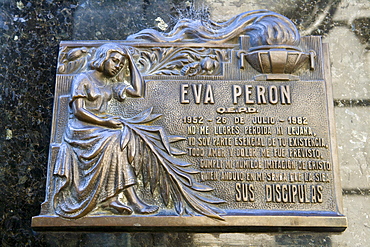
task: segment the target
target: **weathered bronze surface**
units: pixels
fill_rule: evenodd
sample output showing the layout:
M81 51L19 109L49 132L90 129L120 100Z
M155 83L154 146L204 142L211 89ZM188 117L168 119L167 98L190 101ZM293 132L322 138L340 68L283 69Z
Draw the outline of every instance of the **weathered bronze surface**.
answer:
M32 226L41 229L59 229L63 228L98 229L105 227L139 230L156 230L171 227L193 231L219 231L275 228L314 229L340 231L346 228L346 219L341 210L341 192L333 124L333 111L327 45L322 43L320 37L300 37L295 25L285 17L270 11L259 10L241 14L223 23L181 20L171 32L164 34L151 29L141 31L124 41L82 41L62 42L60 48L50 151L46 199L42 206L41 215L33 218Z

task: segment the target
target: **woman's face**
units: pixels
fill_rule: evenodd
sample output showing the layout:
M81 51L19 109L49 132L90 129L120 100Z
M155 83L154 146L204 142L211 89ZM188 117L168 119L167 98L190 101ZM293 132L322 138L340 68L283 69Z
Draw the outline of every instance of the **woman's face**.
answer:
M104 63L103 68L103 73L108 77L113 77L117 75L118 73L123 67L125 63L125 59L126 60L124 56L117 52L111 52L109 57L108 58Z

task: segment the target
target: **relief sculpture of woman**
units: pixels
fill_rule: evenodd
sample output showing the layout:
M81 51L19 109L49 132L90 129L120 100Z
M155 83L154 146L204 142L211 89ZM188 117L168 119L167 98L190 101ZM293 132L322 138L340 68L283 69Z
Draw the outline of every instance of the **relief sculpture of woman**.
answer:
M90 70L76 75L72 83L70 105L70 115L54 168L54 192L53 203L55 213L61 217L73 219L85 216L95 211L99 214L102 210L121 215L140 214L153 214L160 208L156 205L148 205L139 198L135 190L139 174L144 186L149 186L153 196L160 196L165 206L173 205L179 215L195 212L211 217L221 219L220 215L223 211L207 204L217 204L225 202L208 194L213 188L196 182L193 176L198 172L191 168L191 164L174 157L186 153L170 145L175 142L185 140L179 136L167 136L162 127L149 124L159 118L161 114L152 114L153 107L144 111L130 118L115 116L109 113L109 102L113 100L124 101L125 97L144 97L145 83L139 71L127 46L115 44L104 44L97 49L94 57L90 63ZM129 82L124 81L122 75L129 75ZM124 197L127 205L119 199Z
M137 97L142 97L145 89L144 81L134 63L131 55L126 47L110 44L102 45L97 51L96 58L89 64L92 70L80 74L73 80L70 105L72 112L65 132L63 144L59 153L54 173L65 179L59 180L58 188L55 198L55 210L58 215L69 218L73 218L83 216L98 206L123 214L130 214L134 211L141 214L149 214L157 211L159 207L147 205L139 199L133 187L136 183L136 176L127 156L127 150L121 148L121 141L126 133L122 131L123 122L121 117L107 114L108 102L114 98L120 101L124 100L126 96ZM131 85L115 82L117 75L125 68L130 71ZM124 193L129 205L124 205L118 198L120 192Z

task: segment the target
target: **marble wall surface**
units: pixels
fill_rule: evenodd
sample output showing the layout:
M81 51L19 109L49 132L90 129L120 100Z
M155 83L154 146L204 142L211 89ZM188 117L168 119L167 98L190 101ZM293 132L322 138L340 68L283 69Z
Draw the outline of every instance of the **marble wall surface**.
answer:
M366 0L217 0L182 1L177 0L43 0L1 0L0 5L0 185L0 240L2 246L366 246L370 245L370 141L370 39L370 1ZM302 35L322 35L330 47L332 74L339 153L343 191L344 212L348 219L348 230L339 234L304 232L264 233L122 233L74 233L70 232L38 233L33 231L30 226L32 216L38 215L45 193L47 157L48 153L58 45L61 40L123 40L129 35L147 27L165 30L171 28L179 17L211 18L215 20L225 20L241 12L263 8L281 13L294 21Z

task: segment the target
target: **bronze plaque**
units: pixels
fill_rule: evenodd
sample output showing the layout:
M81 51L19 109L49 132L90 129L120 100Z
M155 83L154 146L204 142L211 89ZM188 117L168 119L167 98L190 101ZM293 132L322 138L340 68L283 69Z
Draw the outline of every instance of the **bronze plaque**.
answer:
M244 231L254 229L313 229L341 231L347 227L346 219L341 210L341 192L336 147L333 108L327 47L318 36L301 37L293 23L285 17L270 11L261 10L243 13L223 23L181 20L170 33L161 33L151 29L144 30L123 41L79 41L61 42L59 53L46 196L40 215L33 218L32 226L39 229L112 229L149 230L178 229L192 231Z

